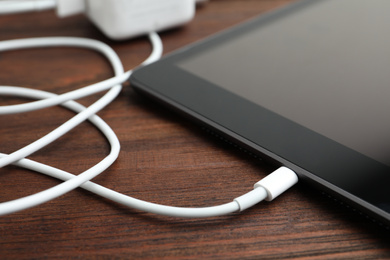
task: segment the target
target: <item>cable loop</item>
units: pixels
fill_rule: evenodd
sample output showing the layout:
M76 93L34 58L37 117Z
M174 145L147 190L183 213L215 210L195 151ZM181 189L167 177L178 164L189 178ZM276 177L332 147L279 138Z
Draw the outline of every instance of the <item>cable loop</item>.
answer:
M68 108L77 112L75 116L51 132L32 143L8 155L2 154L0 160L0 168L13 163L16 163L56 140L84 121L88 119L98 125L100 129L110 143L111 149L110 153L100 162L94 166L80 174L58 185L51 188L29 196L6 202L0 203L0 215L8 214L35 206L41 204L64 194L78 187L82 184L98 175L110 166L117 158L120 150L120 146L118 138L108 125L94 114L99 111L114 100L120 92L122 87L119 84L127 80L131 73L131 70L125 73L121 62L118 56L108 45L94 40L70 37L45 37L38 38L15 40L0 42L0 52L10 50L40 47L51 47L68 46L86 48L92 49L101 53L107 58L114 70L115 76L111 79L88 86L76 91L72 95L68 93L61 95L52 94L42 91L17 87L5 86L0 87L0 94L14 95L19 96L42 99L44 102L33 102L24 105L23 112L60 104ZM96 93L94 89L98 83L101 85L101 91L105 89L110 89L105 95L87 108L71 100L82 96L91 95L87 93ZM157 46L149 57L145 62L152 62L152 59L158 59L162 54L161 42L158 36L154 33L149 36L153 45ZM14 113L15 106L1 106L2 114L10 113ZM38 104L44 104L49 103L43 106Z

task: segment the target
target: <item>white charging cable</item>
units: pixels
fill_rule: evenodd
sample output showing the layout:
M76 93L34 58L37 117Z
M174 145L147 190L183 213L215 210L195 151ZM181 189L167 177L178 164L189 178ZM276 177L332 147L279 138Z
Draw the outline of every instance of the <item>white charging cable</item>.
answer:
M43 137L21 149L10 154L0 154L0 168L12 164L60 179L65 182L51 188L29 196L6 202L0 203L0 215L8 214L29 208L46 202L62 195L76 188L80 187L127 206L152 213L180 217L205 217L216 216L244 210L263 200L272 200L293 185L298 181L297 175L291 170L285 167L281 167L254 185L254 189L229 203L218 206L199 208L186 208L161 205L140 200L119 193L89 181L107 169L117 159L120 149L119 140L110 127L100 118L95 114L115 99L121 89L121 83L129 78L131 71L124 72L123 67L116 53L108 46L98 41L78 38L58 37L15 40L0 42L0 52L15 49L55 46L69 46L87 48L100 52L107 57L114 70L115 77L65 94L59 95L43 91L11 86L0 86L0 95L12 95L40 100L24 104L7 106L0 106L0 114L19 113L39 109L56 105L60 105L76 112L78 114ZM89 120L93 124L105 135L111 147L110 153L100 162L77 176L56 168L33 161L25 158L54 141L78 125L85 120ZM159 59L162 53L162 42L156 33L151 33L149 37L153 46L152 55L142 64L144 65ZM108 89L110 89L104 96L87 108L72 100L93 94Z
M1 1L0 2L0 14L6 14L23 13L28 12L41 11L48 10L56 8L57 4L56 0L3 0Z

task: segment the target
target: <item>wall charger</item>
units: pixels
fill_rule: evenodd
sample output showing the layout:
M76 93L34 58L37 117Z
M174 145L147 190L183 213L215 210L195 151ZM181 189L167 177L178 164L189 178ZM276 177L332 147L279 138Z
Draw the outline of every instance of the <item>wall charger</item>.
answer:
M195 6L197 1L193 0L109 0L57 0L57 13L59 17L64 17L75 14L83 13L108 37L115 40L121 40L171 28L185 24L191 20L195 14Z

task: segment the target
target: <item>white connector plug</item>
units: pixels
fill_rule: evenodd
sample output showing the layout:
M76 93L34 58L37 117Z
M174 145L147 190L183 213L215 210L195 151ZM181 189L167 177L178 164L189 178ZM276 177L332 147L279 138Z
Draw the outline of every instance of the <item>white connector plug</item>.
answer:
M234 199L234 200L239 206L239 210L242 211L255 205L263 200L271 201L290 188L298 182L298 177L296 173L290 169L286 167L282 166L255 184L253 190L241 196Z
M65 17L77 14L84 13L86 9L86 1L84 0L57 0L57 5L56 7L57 15L62 18Z
M287 190L298 182L298 177L295 172L290 169L286 167L282 166L258 182L254 185L254 189L261 187L265 189L267 193L266 201L271 201Z
M194 17L196 4L195 0L112 0L57 0L57 12L58 16L63 17L74 14L81 13L85 13L88 18L108 37L115 40L121 40L171 28L182 25L188 22Z

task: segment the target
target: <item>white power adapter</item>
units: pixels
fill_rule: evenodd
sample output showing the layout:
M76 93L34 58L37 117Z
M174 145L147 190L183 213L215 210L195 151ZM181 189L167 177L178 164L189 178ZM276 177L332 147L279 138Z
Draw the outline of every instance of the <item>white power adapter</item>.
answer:
M58 16L63 17L74 14L84 12L91 21L108 37L115 40L121 40L146 34L151 32L164 30L185 24L193 18L195 13L195 0L103 0L57 0L57 12Z

